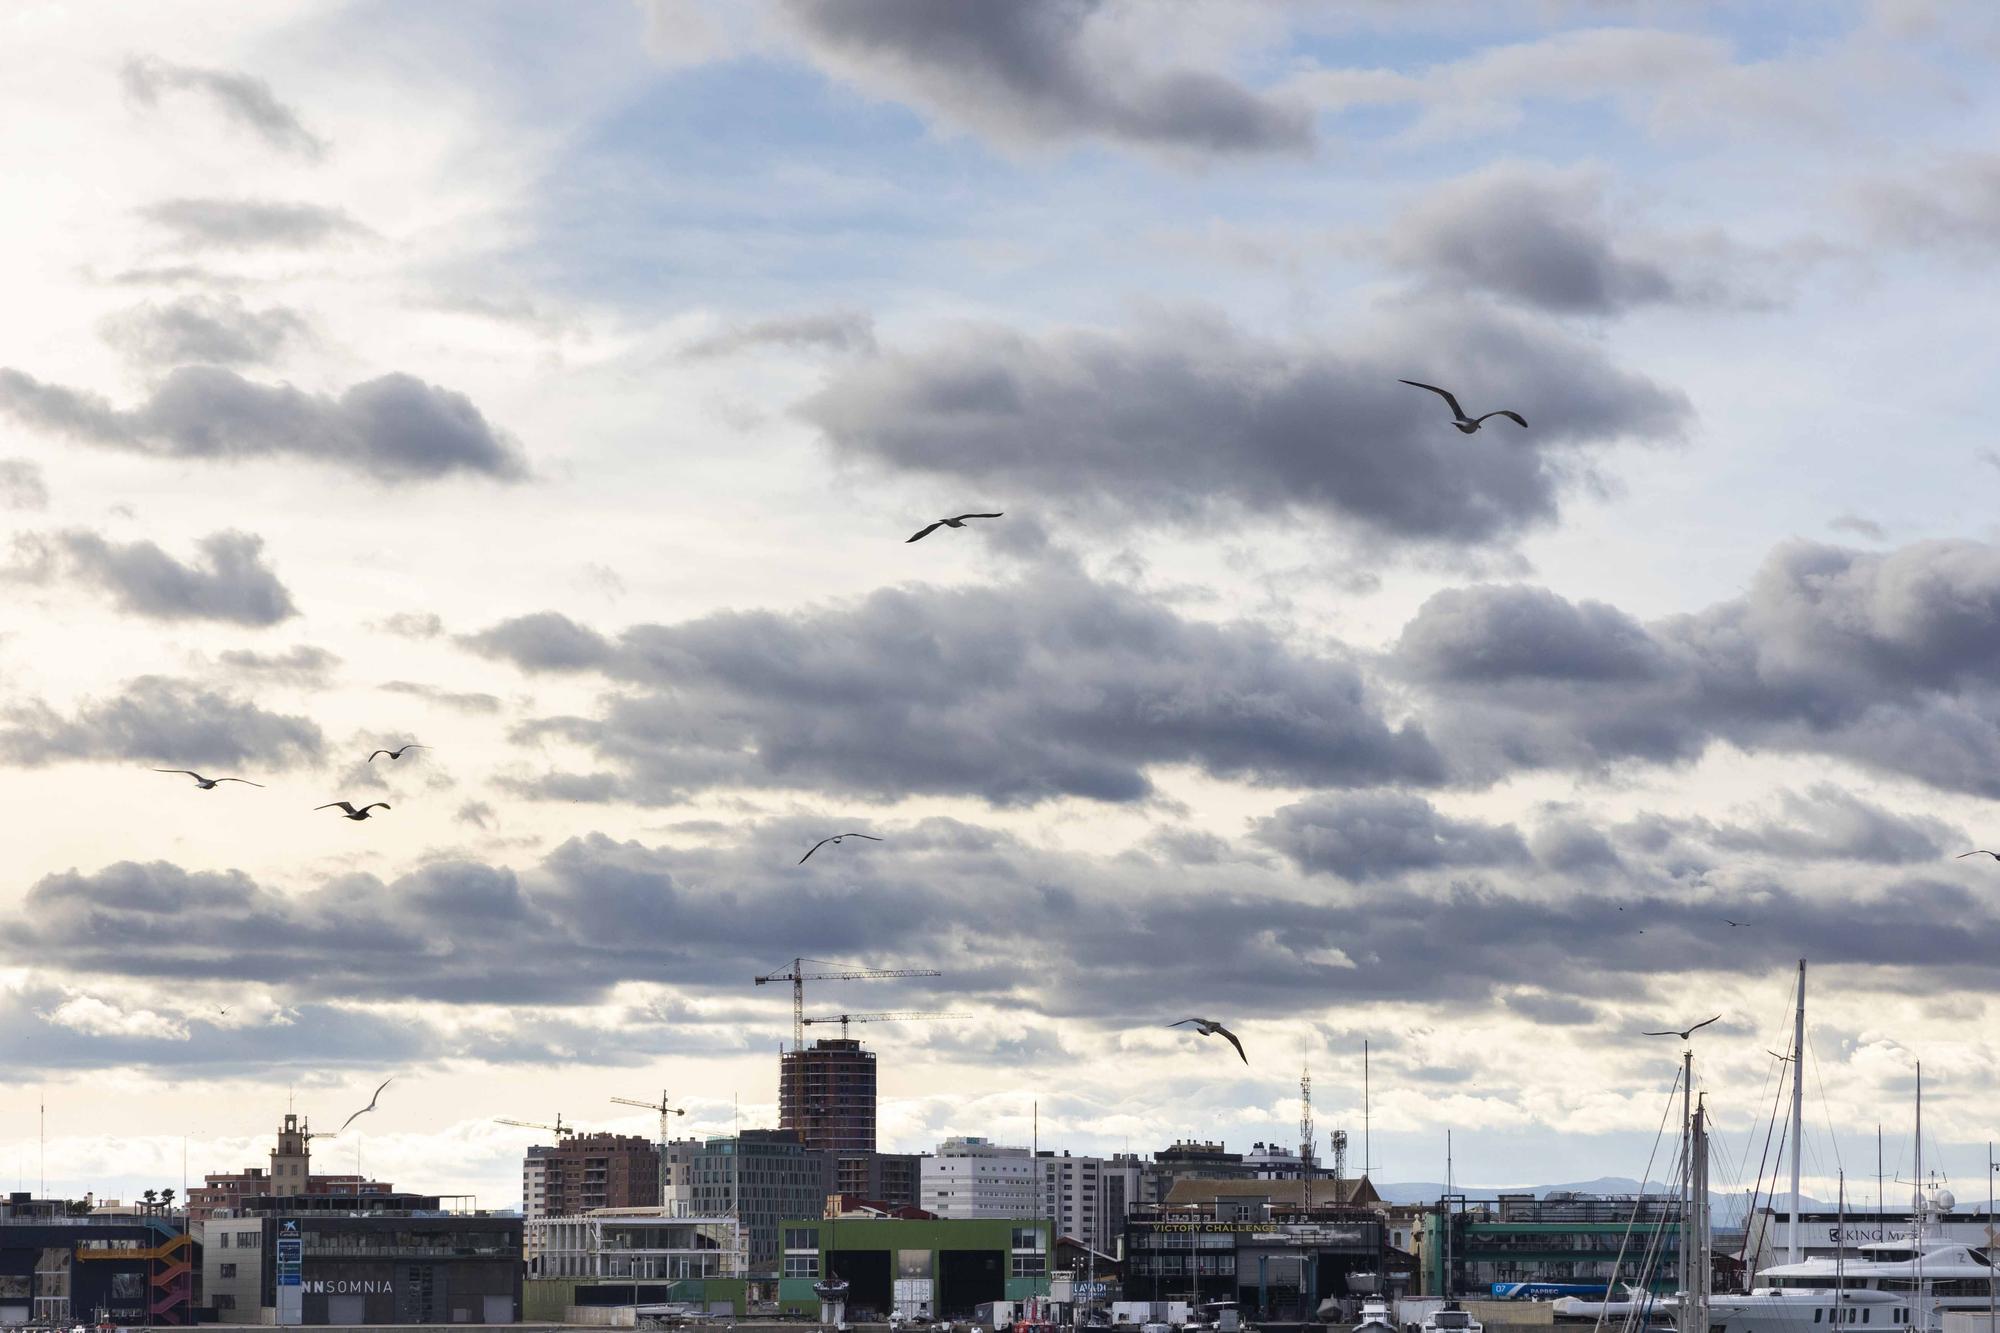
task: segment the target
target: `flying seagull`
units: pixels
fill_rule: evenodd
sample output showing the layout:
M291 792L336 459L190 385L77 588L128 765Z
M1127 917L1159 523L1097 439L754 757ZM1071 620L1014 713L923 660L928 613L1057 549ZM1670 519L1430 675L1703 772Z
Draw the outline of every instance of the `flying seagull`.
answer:
M422 748L431 748L427 746L414 743L409 743L398 749L378 749L372 752L367 762L372 762L375 757L386 754L393 760L399 760L407 750Z
M1493 411L1476 418L1468 417L1453 394L1438 386L1407 380L1398 382L1428 390L1441 396L1454 414L1454 424L1457 429L1468 435L1476 432L1484 421L1494 416L1503 416L1525 428L1528 424L1519 413L1505 409Z
M1782 1062L1790 1062L1792 1057L1788 1055L1782 1055L1774 1051L1770 1051L1767 1047L1767 1053Z
M1690 1040L1692 1032L1720 1020L1721 1014L1697 1024L1686 1030L1670 1030L1654 1032L1645 1032L1641 1035L1659 1036L1672 1035L1677 1036L1684 1040Z
M338 807L346 812L343 817L352 820L367 820L370 816L369 812L376 808L391 809L387 802L372 803L357 810L350 802L343 800L313 808L319 810Z
M380 1093L393 1080L393 1076L379 1085L367 1106L352 1114L335 1133L332 1137L336 1137L352 1124L355 1119L376 1109L376 1104Z
M884 840L876 836L857 833L850 833L824 838L815 844L800 860L799 864L803 864L820 847L829 843L840 844L844 838L852 837L878 841Z
M1741 922L1727 918L1723 918L1726 924L1733 928L1738 928L1755 924L1751 922Z
M1996 852L1984 849L1977 849L1967 853L1961 854L1953 859L1963 859L1970 856L1984 854L1993 857L1996 861L2000 861L2000 852Z
M1222 1035L1235 1047L1243 1061L1247 1066L1247 1057L1239 1039L1218 1021L1198 1017L1189 1017L1168 1026L1196 1025L1202 1036Z
M906 540L906 544L922 539L940 527L961 528L966 525L964 520L974 518L997 518L1003 516L1002 513L971 513L942 519L925 527Z
M220 782L236 782L261 788L263 784L254 783L244 779L229 777L211 779L189 770L176 770L154 769L157 773L184 774L193 778L199 790L213 790Z

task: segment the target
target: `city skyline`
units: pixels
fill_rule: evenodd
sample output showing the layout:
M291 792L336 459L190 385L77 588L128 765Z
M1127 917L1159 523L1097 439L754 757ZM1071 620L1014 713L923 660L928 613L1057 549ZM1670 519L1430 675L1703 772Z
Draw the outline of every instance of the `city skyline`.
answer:
M28 4L0 15L0 174L26 187L3 221L11 298L0 314L0 665L0 1173L36 1185L45 1105L51 1190L118 1194L235 1168L290 1104L332 1129L393 1074L378 1108L321 1151L403 1187L511 1202L528 1136L497 1117L656 1136L658 1118L611 1102L670 1090L690 1135L775 1126L789 996L752 982L797 957L941 975L807 985L806 1012L948 1011L968 1018L858 1030L879 1057L879 1146L907 1152L978 1134L1079 1153L1296 1138L1298 1073L1311 1064L1319 1129L1361 1134L1361 1048L1368 1041L1377 1179L1456 1179L1496 1186L1642 1175L1680 1046L1637 1034L1724 1015L1693 1038L1723 1142L1748 1144L1767 1114L1798 958L1811 960L1807 1192L1823 1199L1884 1125L1889 1174L1906 1165L1915 1065L1924 1065L1926 1159L1973 1181L2000 1129L2000 864L1958 853L2000 845L2000 534L1985 498L2000 478L1986 385L2000 174L2000 18L1966 5L1181 5L1170 29L1137 0L931 7L914 0L435 4ZM1522 415L1463 435L1438 397L1400 379ZM1226 1022L1248 1055L1180 1027L1189 1014Z

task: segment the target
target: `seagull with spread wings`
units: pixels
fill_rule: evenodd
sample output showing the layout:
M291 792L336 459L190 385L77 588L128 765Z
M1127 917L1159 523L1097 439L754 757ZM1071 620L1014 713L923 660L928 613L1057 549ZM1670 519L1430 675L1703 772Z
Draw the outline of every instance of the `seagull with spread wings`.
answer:
M1658 1036L1677 1036L1684 1040L1690 1040L1692 1032L1720 1020L1721 1015L1716 1015L1710 1019L1696 1024L1685 1030L1672 1030L1645 1032L1641 1035Z
M1495 416L1506 417L1525 429L1528 424L1518 412L1506 409L1492 411L1475 418L1467 416L1454 395L1449 391L1438 386L1404 379L1398 382L1428 390L1441 396L1454 414L1454 426L1463 433L1468 435L1477 431L1485 420Z
M414 749L426 749L431 747L415 743L409 743L397 749L378 749L372 752L367 761L371 763L375 757L386 754L393 760L398 760L408 751Z
M800 860L798 864L802 864L821 847L830 843L838 845L846 838L850 837L876 841L884 840L876 836L857 833L848 833L824 838L814 844Z
M925 527L906 540L906 544L920 540L941 527L960 528L965 527L965 520L976 518L997 518L1004 515L999 512L994 513L969 513L939 520Z
M376 808L391 809L387 802L375 802L357 809L348 801L342 800L313 808L317 810L336 808L345 811L344 818L358 821L370 818L370 811Z
M1960 855L1953 859L1964 859L1971 856L1982 854L1992 857L1997 861L2000 861L2000 852L1996 852L1985 849L1977 849Z
M393 1080L393 1076L389 1079L385 1079L381 1085L376 1089L369 1104L365 1107L349 1116L340 1128L331 1137L336 1137L343 1132L360 1116L374 1111L381 1091L387 1087Z
M194 779L197 788L201 790L212 790L221 782L235 782L260 788L264 785L234 777L208 778L189 770L154 769L153 772L172 774L184 774Z
M1201 1035L1206 1036L1222 1035L1234 1046L1243 1062L1247 1065L1247 1056L1239 1039L1218 1021L1197 1017L1189 1017L1168 1026L1196 1025Z

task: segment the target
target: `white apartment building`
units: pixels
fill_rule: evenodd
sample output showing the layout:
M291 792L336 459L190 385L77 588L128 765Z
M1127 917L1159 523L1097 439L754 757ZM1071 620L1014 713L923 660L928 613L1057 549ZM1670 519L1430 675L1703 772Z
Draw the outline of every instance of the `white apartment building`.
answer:
M1136 1204L1152 1200L1154 1192L1149 1164L1132 1154L1118 1154L1111 1158L1082 1157L1044 1152L1038 1160L1041 1196L1039 1217L1050 1219L1058 1236L1068 1236L1104 1253L1115 1253L1126 1219Z
M982 1137L964 1136L947 1139L933 1156L922 1158L920 1207L947 1219L1004 1218L1032 1218L1036 1216L1036 1163L1028 1148L999 1146Z

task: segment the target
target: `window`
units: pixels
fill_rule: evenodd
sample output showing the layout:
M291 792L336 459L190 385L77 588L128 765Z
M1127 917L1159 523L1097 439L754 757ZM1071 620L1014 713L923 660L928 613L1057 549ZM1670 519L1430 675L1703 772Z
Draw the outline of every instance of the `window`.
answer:
M211 1303L217 1310L232 1310L236 1308L235 1301L232 1294L213 1294Z
M1017 1252L1043 1253L1046 1249L1046 1241L1043 1231L1038 1227L1017 1227L1012 1229L1012 1249Z
M784 1250L818 1250L818 1229L810 1227L800 1228L786 1228L784 1235Z
M788 1255L784 1257L783 1276L793 1278L815 1278L819 1274L817 1254L804 1255Z
M1823 1310L1816 1307L1814 1310L1814 1324L1822 1323Z
M242 1248L254 1248L259 1245L260 1233L256 1231L237 1232L237 1247Z
M224 1263L219 1266L219 1277L226 1279L234 1279L237 1275L237 1265L233 1263Z
M219 1234L219 1244L218 1248L229 1248L230 1244L230 1233L224 1231Z
M1017 1253L1012 1256L1012 1274L1017 1277L1026 1276L1037 1276L1043 1274L1046 1268L1046 1257L1040 1253L1030 1254Z

